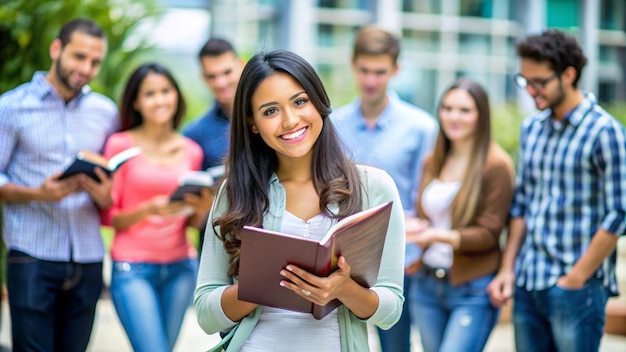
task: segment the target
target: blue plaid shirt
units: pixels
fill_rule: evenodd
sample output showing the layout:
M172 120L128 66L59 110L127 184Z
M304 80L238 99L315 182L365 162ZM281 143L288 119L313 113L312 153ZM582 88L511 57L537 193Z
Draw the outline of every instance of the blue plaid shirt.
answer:
M517 286L530 290L542 290L555 285L559 277L566 274L587 250L593 236L600 227L617 236L625 234L626 228L626 132L623 126L597 104L593 95L588 94L582 102L561 121L553 120L549 109L527 119L523 123L520 141L520 151L515 194L510 214L514 217L524 217L526 226L526 235L516 261ZM618 293L615 272L616 252L605 260L595 274L614 296Z
M108 136L120 128L117 109L111 100L84 87L78 96L66 103L45 79L45 72L37 72L29 83L24 84L0 96L0 187L10 183L26 187L39 187L47 177L64 169L72 162L79 150L88 150L100 153ZM3 204L3 234L7 248L19 250L40 259L54 261L98 262L103 260L104 247L100 234L100 220L98 210L86 192L76 192L57 202L13 202Z

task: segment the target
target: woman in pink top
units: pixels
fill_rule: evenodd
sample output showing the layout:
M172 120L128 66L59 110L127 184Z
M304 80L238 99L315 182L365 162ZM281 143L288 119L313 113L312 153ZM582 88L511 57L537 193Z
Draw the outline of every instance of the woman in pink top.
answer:
M111 282L111 296L121 322L135 351L172 351L186 311L190 304L195 285L197 266L197 252L186 237L186 226L202 224L208 214L209 194L207 188L201 196L186 193L184 202L169 202L169 196L177 187L179 177L186 172L200 169L203 157L200 147L194 142L182 136L176 131L184 112L185 104L177 84L167 69L157 64L144 64L133 72L124 91L120 111L123 131L110 137L105 148L105 156L110 157L131 147L141 147L142 153L123 164L114 175L112 192L114 203L108 217L115 231L111 252L113 263Z

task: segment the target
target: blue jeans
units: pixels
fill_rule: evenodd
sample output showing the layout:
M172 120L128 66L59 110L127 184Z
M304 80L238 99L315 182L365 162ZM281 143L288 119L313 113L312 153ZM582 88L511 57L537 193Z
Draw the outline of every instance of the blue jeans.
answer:
M558 285L545 290L535 291L528 291L517 287L514 299L513 316L516 350L521 352L528 351L567 351L575 352L598 351L604 328L605 316L605 307L608 297L608 293L599 280L594 278L588 281L582 289L576 290L561 289Z
M95 314L96 305L103 287L102 262L85 264L70 262L56 262L40 260L20 251L10 250L7 255L7 285L11 318L12 340L13 351L85 351L91 335Z
M409 289L411 280L415 278L415 275L411 276L405 274L404 281L404 292L405 300L403 305L403 309L401 317L397 323L391 328L387 330L383 330L377 327L382 352L411 352L411 318L409 309L410 299Z
M423 348L425 352L448 351L482 351L497 321L499 311L490 304L486 291L486 287L492 279L494 275L485 275L458 286L452 286L446 278L438 278L430 272L424 266L417 272L418 276L411 289L415 295L411 306L411 315L415 320L419 330Z
M172 351L179 333L186 311L191 303L196 281L197 259L187 259L177 262L166 264L136 263L113 261L110 292L116 311L129 339L134 351L138 352L145 351L155 352L164 351Z

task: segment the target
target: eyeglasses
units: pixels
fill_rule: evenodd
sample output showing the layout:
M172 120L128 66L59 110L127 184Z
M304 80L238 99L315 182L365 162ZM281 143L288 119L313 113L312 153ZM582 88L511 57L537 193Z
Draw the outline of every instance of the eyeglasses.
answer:
M537 78L530 80L518 73L513 77L516 84L519 88L525 89L529 86L535 90L539 90L544 89L549 82L555 78L559 77L559 75L556 71L554 74L547 78L543 79Z

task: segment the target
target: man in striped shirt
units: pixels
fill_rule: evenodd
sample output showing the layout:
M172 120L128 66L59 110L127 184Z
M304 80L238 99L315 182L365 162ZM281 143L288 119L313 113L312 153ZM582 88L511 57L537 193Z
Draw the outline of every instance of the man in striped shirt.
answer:
M520 59L520 73L515 76L515 82L530 94L540 112L524 121L520 139L520 152L515 195L510 213L511 217L508 240L500 270L488 289L493 304L499 306L514 298L513 318L517 351L597 351L603 332L606 298L618 294L615 273L616 256L615 249L618 237L626 232L626 135L624 127L597 104L592 94L585 94L576 87L587 60L581 48L574 38L556 30L548 30L539 35L530 36L517 43L517 52Z
M107 42L103 30L90 20L76 19L66 23L50 46L51 68L49 72L36 72L32 80L0 96L0 199L3 203L3 235L7 250L7 283L11 317L12 345L13 351L85 351L91 334L96 305L102 289L102 266L104 247L100 232L99 209L111 207L111 181L102 170L96 169L100 183L82 174L59 180L60 174L72 161L80 150L101 152L107 137L118 129L117 109L111 100L90 90L87 84L97 75L106 52Z

